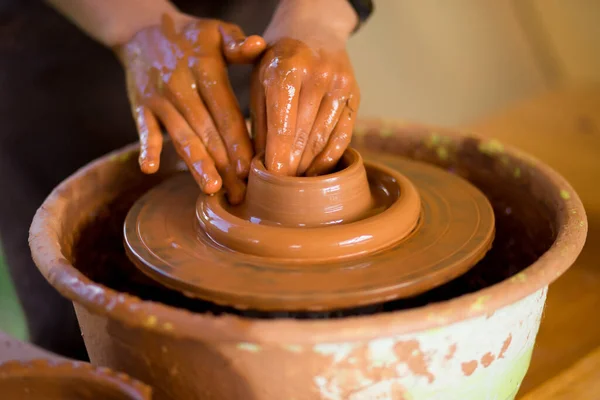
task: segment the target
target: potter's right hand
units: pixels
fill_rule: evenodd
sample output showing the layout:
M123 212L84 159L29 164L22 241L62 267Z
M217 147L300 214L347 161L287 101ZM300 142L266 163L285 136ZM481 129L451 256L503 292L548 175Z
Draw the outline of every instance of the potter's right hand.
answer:
M160 124L167 130L178 153L186 163L195 179L205 193L214 194L224 185L231 203L238 203L243 199L245 190L244 180L247 176L253 153L252 146L244 119L228 80L226 63L250 63L263 52L266 46L264 40L257 36L245 37L239 27L221 21L180 16L173 18L164 16L161 26L154 26L141 30L126 43L115 48L126 70L127 89L140 138L140 166L142 171L149 174L158 171L162 142Z

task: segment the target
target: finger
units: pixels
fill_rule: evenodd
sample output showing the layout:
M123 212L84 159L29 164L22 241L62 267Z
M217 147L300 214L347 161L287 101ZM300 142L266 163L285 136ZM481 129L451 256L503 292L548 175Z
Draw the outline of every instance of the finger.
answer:
M229 82L225 65L221 64L208 69L201 65L194 70L200 95L207 107L227 150L229 161L234 167L238 177L244 180L248 175L251 160L253 156L252 145L247 128L238 103Z
M335 167L351 142L352 135L352 131L356 117L356 113L349 107L345 107L335 128L327 144L324 149L312 162L306 172L306 176L316 176L325 174L331 172Z
M295 138L295 131L297 116L300 85L300 80L293 72L285 73L282 72L282 76L274 79L268 80L263 83L266 87L266 102L269 106L267 110L267 132L265 156L265 165L268 171L280 175L290 175L290 154Z
M247 37L243 32L239 26L232 24L222 23L219 28L223 42L223 53L227 61L230 63L242 64L243 63L253 63L256 59L266 48L266 43L264 39L258 35L254 35Z
M324 97L315 120L299 164L297 171L297 175L303 175L316 156L323 151L328 141L331 134L339 119L344 106L345 106L346 98L339 95L330 93Z
M175 107L165 99L161 98L155 98L149 103L152 110L158 117L167 130L173 141L175 148L186 164L189 168L194 178L203 191L208 194L214 194L222 187L222 181L212 159L201 141Z
M245 184L238 178L235 167L230 162L224 142L197 91L193 89L193 80L183 73L173 75L165 93L169 99L199 138L204 145L206 150L212 159L223 180L223 184L227 190L230 202L234 203L242 200L245 192Z
M259 78L260 73L259 68L255 68L252 74L250 90L250 106L252 129L252 135L255 152L257 154L264 152L266 148L267 124L265 89Z
M301 159L303 153L305 149L324 94L324 89L320 88L316 85L307 86L303 84L299 98L298 115L296 125L295 137L290 155L290 175L296 175Z
M198 136L213 159L217 167L228 164L229 160L224 142L222 140L197 90L193 89L196 85L191 72L187 71L179 71L173 74L168 84L164 94L167 99L179 112L184 118L192 129Z
M140 148L139 163L141 171L147 174L153 174L159 169L160 157L163 141L161 131L158 123L155 117L147 107L143 106L135 106L133 109L135 122L137 127L140 143Z

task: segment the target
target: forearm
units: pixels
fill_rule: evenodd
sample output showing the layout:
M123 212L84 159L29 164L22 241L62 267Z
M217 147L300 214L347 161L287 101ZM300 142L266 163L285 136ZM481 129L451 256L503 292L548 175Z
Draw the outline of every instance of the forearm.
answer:
M50 5L90 36L107 47L113 47L126 42L137 32L149 26L160 24L162 16L166 13L174 17L181 13L167 0L46 0Z
M267 30L266 36L269 36L269 32L285 31L287 36L293 37L297 35L301 37L306 37L307 32L313 32L317 33L321 29L327 29L329 34L333 34L344 40L349 37L358 23L358 16L347 0L281 0L279 5ZM269 42L269 37L264 38Z

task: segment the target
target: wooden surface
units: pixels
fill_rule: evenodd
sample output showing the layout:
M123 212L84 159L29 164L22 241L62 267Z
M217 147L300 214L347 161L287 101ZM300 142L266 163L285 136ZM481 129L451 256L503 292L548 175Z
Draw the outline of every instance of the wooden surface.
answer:
M520 400L594 400L600 398L600 346L598 348L555 377L551 378L542 385L525 394Z
M547 303L530 369L519 394L523 400L539 399L546 400L562 399L587 400L600 399L600 292L600 85L587 85L553 91L516 105L508 110L473 125L468 128L525 150L553 167L570 181L582 199L588 216L589 230L586 245L579 259L571 269L550 286Z

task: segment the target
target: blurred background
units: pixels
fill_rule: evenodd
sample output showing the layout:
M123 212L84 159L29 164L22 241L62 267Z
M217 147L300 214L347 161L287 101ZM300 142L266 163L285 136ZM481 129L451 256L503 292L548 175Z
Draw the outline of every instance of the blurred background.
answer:
M566 121L565 142L580 150L578 163L589 172L585 177L569 159L568 166L559 166L564 153L549 150L539 156L567 176L584 199L590 218L598 208L595 185L590 189L590 180L599 169L597 165L600 105L600 98L597 84L600 80L600 0L521 0L499 1L457 0L450 2L376 0L376 11L372 18L350 42L350 51L362 92L361 115L414 121L447 126L474 127L490 135L526 136L547 118L550 124L555 113L564 111L564 105L578 107L573 113L585 112L584 130L596 134L594 138L581 138L582 142L573 144ZM27 339L27 330L5 266L0 261L0 329L22 339ZM515 104L522 104L531 111L528 117L516 117L520 125L514 125L516 119L485 123L486 119L510 109ZM529 142L519 142L518 137L513 143L535 153L544 132L532 132L539 136L529 136ZM546 114L533 102L537 95L544 99ZM595 296L590 306L600 306L599 296ZM562 140L560 132L556 140Z
M498 1L457 0L450 2L424 1L376 1L376 14L350 42L350 51L361 88L362 96L361 113L368 116L397 118L446 125L464 125L501 109L516 101L557 86L572 82L600 81L600 2L595 0L520 0Z

